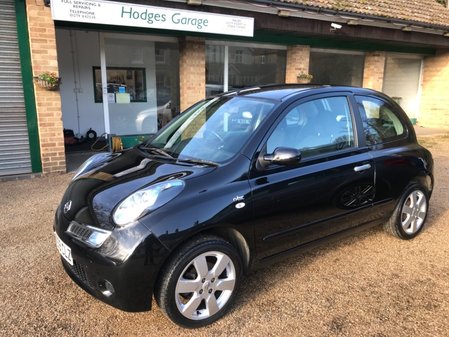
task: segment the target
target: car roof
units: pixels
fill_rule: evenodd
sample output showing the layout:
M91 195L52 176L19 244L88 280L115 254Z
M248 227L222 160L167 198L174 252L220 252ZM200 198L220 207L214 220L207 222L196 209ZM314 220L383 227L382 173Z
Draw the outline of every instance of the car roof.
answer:
M265 85L245 88L221 94L220 96L244 96L249 97L269 99L281 101L284 101L294 97L305 96L312 94L328 93L333 92L347 92L369 94L380 94L374 90L357 87L325 85L314 85L309 84L305 85L301 84L274 84L272 85Z

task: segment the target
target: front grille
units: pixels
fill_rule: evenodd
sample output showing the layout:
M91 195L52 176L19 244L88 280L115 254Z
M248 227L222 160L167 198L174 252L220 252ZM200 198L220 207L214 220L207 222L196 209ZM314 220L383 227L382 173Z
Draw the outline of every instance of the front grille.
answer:
M69 226L67 230L67 232L76 238L81 240L82 241L86 241L92 233L92 230L83 225L80 224L74 221L72 221Z
M73 263L73 265L68 265L70 269L81 282L86 285L90 288L94 289L94 288L89 279L87 276L86 270L85 266L82 265L78 263L74 260Z

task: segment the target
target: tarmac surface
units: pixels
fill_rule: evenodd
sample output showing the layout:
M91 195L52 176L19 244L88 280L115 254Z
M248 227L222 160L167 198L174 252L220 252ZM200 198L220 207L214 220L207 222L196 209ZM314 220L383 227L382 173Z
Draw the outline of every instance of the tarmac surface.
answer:
M153 301L154 311L141 313L126 313L113 308L93 298L78 287L65 273L61 265L52 230L54 213L72 174L54 175L25 180L0 182L0 336L197 336L366 336L375 337L398 336L449 336L449 135L439 136L422 137L421 142L434 153L436 183L431 202L426 228L420 235L411 241L403 241L390 236L378 227L286 260L251 274L244 279L236 302L225 317L211 326L195 330L188 330L177 327L166 318Z

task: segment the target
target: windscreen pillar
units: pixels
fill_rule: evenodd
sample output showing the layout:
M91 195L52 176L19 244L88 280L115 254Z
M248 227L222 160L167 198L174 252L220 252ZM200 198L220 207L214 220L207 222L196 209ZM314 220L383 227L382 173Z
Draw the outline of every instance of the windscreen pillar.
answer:
M288 46L287 49L286 68L285 83L298 83L298 76L301 74L309 74L310 47L311 46L301 45L294 45L292 46Z
M180 83L180 106L181 112L200 100L205 99L206 77L206 60L205 56L206 52L205 47L205 40L201 38L185 37L180 40L180 55L179 59Z
M424 59L422 75L422 92L420 108L420 112L418 116L419 125L424 126L443 128L449 129L449 97L448 93L449 87L449 51L445 50L440 50L436 52L435 56L429 56Z
M377 52L367 52L365 56L364 68L363 83L363 87L379 91L382 91L384 78L385 68L386 56L385 52Z

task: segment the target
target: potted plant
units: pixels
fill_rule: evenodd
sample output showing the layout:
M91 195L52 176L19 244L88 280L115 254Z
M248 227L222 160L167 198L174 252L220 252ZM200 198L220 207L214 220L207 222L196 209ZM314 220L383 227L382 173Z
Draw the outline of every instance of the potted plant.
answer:
M305 84L310 83L313 78L313 75L306 73L301 73L297 75L297 82L303 84Z
M44 72L35 77L36 82L39 86L48 90L58 90L61 80L62 79L55 74L57 73L51 72Z

